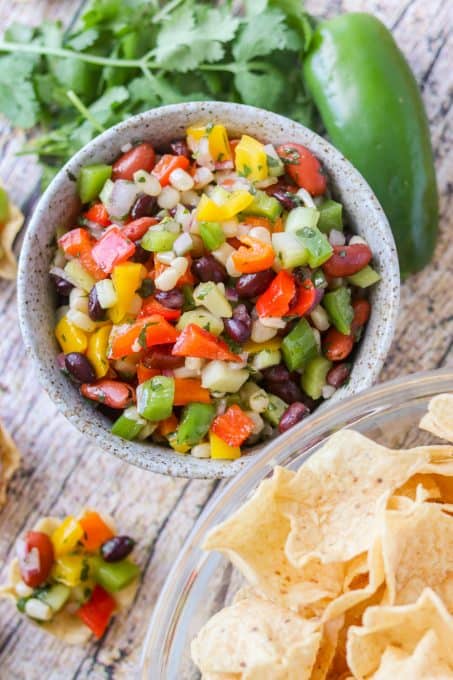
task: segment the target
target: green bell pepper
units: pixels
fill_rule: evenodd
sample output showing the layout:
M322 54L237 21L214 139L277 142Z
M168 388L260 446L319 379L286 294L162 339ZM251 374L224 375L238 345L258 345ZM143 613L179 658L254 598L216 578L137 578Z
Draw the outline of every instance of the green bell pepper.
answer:
M351 303L351 291L345 287L341 287L324 295L322 303L328 314L329 318L332 323L340 333L347 335L351 334L351 323L353 319L354 313Z
M106 181L112 176L112 166L103 164L94 164L96 165L85 166L81 168L77 182L79 194L82 203L87 203L97 198Z
M257 190L253 201L243 212L243 214L264 217L274 221L282 214L282 207L280 203L276 198L269 196L263 191Z
M369 265L368 265L354 275L347 277L348 282L354 285L359 287L364 288L368 287L378 282L381 278L379 274Z
M128 559L124 559L116 562L107 562L97 556L92 562L94 573L94 578L96 582L107 591L111 593L119 591L128 585L139 575L140 571L139 567Z
M396 240L402 277L421 269L431 259L436 242L438 219L438 196L428 122L419 90L410 68L388 29L374 16L363 13L349 13L320 23L313 35L308 55L304 58L304 76L332 143L349 159L368 181L384 209L391 225Z
M318 355L318 349L315 337L312 328L306 319L302 318L297 324L283 340L281 349L286 366L291 371L301 369L312 359Z
M163 230L152 228L142 237L141 244L142 248L151 252L164 252L172 250L173 245L179 234Z
M225 234L220 223L216 222L199 222L199 232L205 246L208 250L212 251L217 249L225 242L226 238Z
M147 420L156 422L167 418L171 415L173 406L175 386L173 378L165 376L156 376L137 386L137 409L139 414Z
M310 361L305 368L301 380L301 386L304 392L313 399L316 400L322 396L322 389L326 384L326 377L328 372L332 366L332 362L322 356L318 356Z
M205 404L194 402L184 408L183 414L177 432L177 443L180 445L185 445L193 446L199 443L205 436L208 433L211 423L215 416L215 407L210 404Z
M319 220L317 225L319 230L324 233L328 233L333 229L339 231L343 231L342 209L343 209L342 204L331 199L327 199L318 208L320 213Z
M277 426L280 422L281 418L288 407L287 403L277 396L272 394L268 394L269 402L267 407L263 413L264 418L273 426Z
M112 434L113 434L127 440L133 440L141 431L146 424L146 421L140 417L136 408L132 406L125 410L121 416L115 421L111 429Z
M36 592L36 597L50 606L54 613L55 612L59 611L66 603L71 593L71 588L63 584L57 583L46 588L41 588L37 594Z
M305 227L295 233L308 252L308 263L311 268L315 268L320 266L330 258L333 252L333 249L326 236L316 227Z

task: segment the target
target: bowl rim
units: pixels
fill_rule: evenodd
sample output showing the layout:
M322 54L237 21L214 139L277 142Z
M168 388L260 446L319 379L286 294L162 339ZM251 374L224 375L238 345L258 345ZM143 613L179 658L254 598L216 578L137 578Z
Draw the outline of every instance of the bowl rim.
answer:
M330 401L337 403L345 396L369 387L378 376L393 339L399 304L399 269L395 245L390 227L383 211L367 182L345 157L326 140L301 124L269 111L241 104L215 102L191 102L158 107L132 117L110 128L92 140L74 155L59 171L40 199L34 211L26 231L19 261L18 286L18 299L19 321L26 352L36 366L39 381L52 400L67 419L101 448L127 462L157 473L193 478L218 478L231 477L260 456L264 445L260 445L235 461L222 461L206 460L185 456L185 464L182 464L181 455L166 447L154 444L138 444L121 440L110 433L105 426L83 418L83 409L74 408L72 389L60 397L55 394L55 386L34 337L35 323L27 309L30 271L27 266L34 243L34 238L40 228L40 217L48 208L53 198L61 192L68 180L73 179L80 166L87 162L90 153L102 148L122 133L134 142L137 126L143 126L143 137L146 138L146 129L156 120L183 112L189 117L214 115L221 119L222 113L239 122L243 114L284 126L292 125L296 133L300 133L305 144L310 145L309 140L329 151L335 162L341 165L364 192L386 242L386 247L392 256L387 266L386 280L380 283L393 292L388 296L386 314L382 314L379 336L375 341L373 361L357 387L349 390L347 386L340 388ZM326 407L325 403L318 408L318 412Z
M179 614L184 607L188 589L197 578L202 563L213 555L221 555L215 551L204 552L201 546L202 539L212 527L225 520L225 516L216 519L219 508L223 508L223 515L229 516L232 511L230 506L240 494L243 502L262 480L268 477L282 458L297 450L300 455L310 456L311 449L326 439L326 430L331 434L345 428L353 427L367 417L377 415L402 399L411 400L431 398L437 394L453 391L453 367L448 367L413 373L381 383L352 396L335 405L331 405L321 413L317 411L311 418L311 422L303 421L296 435L294 428L281 435L274 447L270 443L265 447L260 458L239 473L236 477L224 482L203 509L184 542L171 569L167 575L150 617L147 632L144 639L140 663L141 679L156 677L149 674L151 664L164 661L163 656L171 646L171 639L177 630Z

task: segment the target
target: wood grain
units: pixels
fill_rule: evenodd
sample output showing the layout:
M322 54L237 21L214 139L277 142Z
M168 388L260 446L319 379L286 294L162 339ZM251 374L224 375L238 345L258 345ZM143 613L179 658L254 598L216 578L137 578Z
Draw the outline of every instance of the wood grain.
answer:
M103 641L83 648L66 647L26 623L6 604L0 603L0 678L20 680L103 678L121 679L133 677L152 609L164 581L188 532L217 485L210 482L173 479L142 472L103 454L92 446L59 415L51 402L38 386L29 361L25 356L17 322L15 285L0 281L0 311L2 326L0 341L0 401L1 415L23 453L23 464L10 485L8 502L0 515L0 558L5 566L11 557L16 537L39 517L48 513L62 515L88 505L104 509L115 516L122 530L138 538L137 557L144 570L143 582L131 610L116 619ZM422 88L431 126L441 199L441 232L433 264L403 284L401 312L394 343L381 377L386 380L413 371L452 364L453 312L452 279L453 269L452 196L453 192L451 114L452 91L451 64L452 49L448 1L411 0L407 2L351 0L309 0L306 5L316 15L331 15L343 11L369 11L375 13L390 27L411 65ZM32 159L14 156L23 144L24 136L2 123L0 127L0 175L16 201L29 213L37 196L38 169ZM18 2L0 0L0 30L15 20L39 21L57 18L68 24L81 7L81 0L33 0ZM0 578L6 577L4 566Z

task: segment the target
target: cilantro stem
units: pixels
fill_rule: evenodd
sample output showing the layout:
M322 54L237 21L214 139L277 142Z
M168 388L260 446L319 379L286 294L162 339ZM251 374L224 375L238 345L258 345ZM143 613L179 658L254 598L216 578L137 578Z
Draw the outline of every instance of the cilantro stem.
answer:
M95 118L79 98L74 91L70 90L66 92L66 95L71 102L74 106L79 112L97 131L103 133L105 129Z
M97 65L118 67L123 68L140 68L142 63L141 59L128 59L105 57L69 50L62 48L55 48L32 44L24 44L6 41L0 41L0 51L45 55L63 58L69 58Z
M160 11L156 13L152 19L153 23L159 23L163 19L184 1L182 0L172 0L166 3L161 9Z

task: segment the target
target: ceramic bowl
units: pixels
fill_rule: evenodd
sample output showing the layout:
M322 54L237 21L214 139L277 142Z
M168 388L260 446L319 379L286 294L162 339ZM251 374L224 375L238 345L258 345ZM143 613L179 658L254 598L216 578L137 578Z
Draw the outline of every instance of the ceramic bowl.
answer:
M20 324L26 349L35 364L40 382L63 413L79 430L96 442L99 447L127 462L158 473L195 478L216 478L232 476L259 455L262 445L255 447L236 461L217 461L182 455L159 445L125 441L112 435L109 421L81 397L78 391L59 370L56 361L59 350L54 336L55 316L55 296L48 274L55 247L55 230L57 226L71 226L80 208L75 180L82 166L95 163L111 163L120 153L123 145L146 140L159 147L176 138L183 137L189 125L211 122L222 122L234 138L244 133L275 144L291 141L305 145L319 158L325 167L334 196L342 203L354 231L365 238L373 251L374 262L382 278L371 293L372 313L358 350L348 384L337 391L331 401L341 400L370 386L376 379L388 352L394 331L398 308L400 284L398 262L393 237L387 220L371 189L359 173L332 145L305 127L281 116L253 107L221 102L193 102L157 108L131 118L106 131L83 148L61 169L42 197L27 229L21 254L18 280Z

